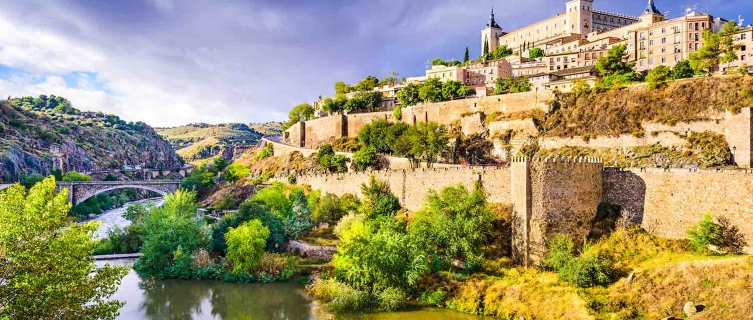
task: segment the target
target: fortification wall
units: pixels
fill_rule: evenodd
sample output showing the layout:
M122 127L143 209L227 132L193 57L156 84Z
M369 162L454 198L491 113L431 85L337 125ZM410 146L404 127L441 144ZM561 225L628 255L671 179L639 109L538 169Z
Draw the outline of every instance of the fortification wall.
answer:
M523 235L522 248L520 239L513 241L515 257L522 257L525 265L538 263L547 252L547 245L552 238L559 234L568 234L576 243L581 242L588 234L602 196L602 175L603 165L601 159L581 157L577 158L554 158L538 159L517 158L513 159L513 178L512 183L516 189L523 188L527 189L513 191L514 196L512 200L514 205L525 206L520 209L514 209L513 221L518 221L514 224L518 229L513 234ZM529 181L526 186L520 179ZM528 174L521 171L528 169ZM530 197L524 200L523 196Z
M487 127L489 130L490 137L495 137L504 134L509 130L523 135L524 136L538 136L538 130L535 125L531 117L526 119L495 121L487 124Z
M636 217L645 229L659 236L670 238L686 238L686 230L699 222L707 212L715 216L725 216L744 234L748 243L747 252L753 252L753 170L741 170L717 172L713 170L664 169L623 170L605 170L603 174L604 186L603 198L605 202L621 205L628 213Z
M318 189L325 193L331 193L341 196L348 193L361 196L360 189L361 184L368 183L371 176L388 183L392 192L400 199L401 205L410 210L419 210L430 190L440 191L444 187L461 184L472 190L475 185L475 181L481 180L488 195L488 201L496 203L510 203L510 169L505 167L497 168L478 168L456 167L454 168L438 168L407 170L387 170L368 172L298 176L296 184L308 184L314 189ZM277 177L276 180L286 181L286 177Z
M617 137L599 136L591 138L587 141L580 137L567 138L559 137L538 137L538 143L541 148L547 150L552 149L556 149L568 146L591 148L621 148L643 146L658 144L668 147L681 147L686 145L687 141L676 134L671 132L662 132L655 136L651 135L645 135L642 137L638 137L631 135L621 135Z
M753 167L753 108L743 108L739 113L735 114L731 112L727 111L725 119L725 133L726 139L730 146L730 148L733 152L733 160L738 166L748 168Z
M347 133L347 137L357 137L358 133L363 127L372 122L378 120L385 120L391 122L397 122L393 115L391 111L389 112L379 112L367 113L349 114L345 117L346 121L347 130L345 130Z
M448 125L466 116L476 113L490 114L494 112L508 113L538 109L547 111L550 103L555 98L551 92L525 92L495 96L456 100L436 103L422 104L405 108L404 107L401 120L395 119L391 111L386 112L361 113L345 115L337 115L306 121L285 131L285 139L287 143L310 148L315 148L322 143L334 138L349 137L356 137L358 132L366 125L378 119L382 119L392 122L402 121L409 124L430 121ZM470 135L476 133L482 125L481 117L479 114L477 119L471 119L466 126L465 134Z
M422 104L403 109L403 119L410 124L423 121L431 121L446 125L450 124L454 121L461 119L463 115L468 115L474 113L480 113L489 114L496 112L509 113L539 109L546 111L549 107L549 103L554 100L554 95L550 92L527 92L492 96L477 98L456 100L436 103Z

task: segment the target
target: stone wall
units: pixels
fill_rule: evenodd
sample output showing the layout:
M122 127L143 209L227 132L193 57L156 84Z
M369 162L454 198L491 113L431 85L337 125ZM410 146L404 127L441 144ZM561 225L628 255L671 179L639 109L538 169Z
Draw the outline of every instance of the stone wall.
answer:
M737 114L728 111L726 115L725 126L726 129L725 134L727 140L733 153L733 159L738 166L748 168L753 167L753 108L744 108Z
M604 187L603 198L605 202L619 205L629 214L637 218L643 228L659 236L670 238L685 238L687 229L698 223L707 212L715 216L725 216L745 235L748 245L746 252L753 252L753 170L744 170L724 171L680 169L637 169L635 170L605 170L603 174Z
M402 206L413 211L420 209L426 197L430 190L440 191L444 187L461 184L472 190L476 181L480 179L483 183L485 189L489 196L489 201L496 203L510 203L510 169L505 167L478 168L460 167L452 168L438 168L406 170L387 170L367 172L318 175L303 175L297 177L297 184L306 184L325 193L332 193L339 196L349 193L360 196L361 184L368 183L371 176L388 183L392 192L399 198ZM287 181L286 177L278 177L274 180Z
M671 132L662 132L655 136L651 135L645 135L642 137L638 137L631 135L621 135L617 137L599 136L591 138L587 141L580 137L567 138L561 137L538 137L538 143L541 148L547 150L552 149L556 149L568 146L591 148L620 148L644 146L658 144L667 147L681 147L686 145L688 141Z
M577 244L581 244L589 232L602 196L602 175L603 165L600 158L554 158L540 159L514 158L512 166L512 192L514 236L513 245L513 258L525 265L538 264L545 255L549 241L559 234L569 235Z
M548 111L549 103L555 98L551 92L526 92L519 93L477 98L464 99L435 103L421 104L403 109L402 120L396 120L391 112L379 112L329 116L303 122L295 125L285 131L284 136L286 142L292 145L310 148L316 148L321 144L333 138L350 137L356 137L358 132L366 125L378 119L382 119L392 122L401 121L410 124L420 122L433 121L447 126L465 116L476 114L476 118L467 119L465 134L470 135L476 133L481 127L483 117L481 113L488 114L495 112L508 113L538 109Z

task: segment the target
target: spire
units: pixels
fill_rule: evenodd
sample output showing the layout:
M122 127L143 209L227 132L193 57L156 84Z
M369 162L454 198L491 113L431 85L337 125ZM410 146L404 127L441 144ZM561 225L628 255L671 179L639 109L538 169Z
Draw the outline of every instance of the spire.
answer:
M491 9L490 19L489 24L488 22L487 27L496 28L501 28L496 22L494 16L493 5Z
M656 7L654 3L654 0L648 0L648 4L646 9L644 10L643 15L651 14L655 14L662 15L662 14Z

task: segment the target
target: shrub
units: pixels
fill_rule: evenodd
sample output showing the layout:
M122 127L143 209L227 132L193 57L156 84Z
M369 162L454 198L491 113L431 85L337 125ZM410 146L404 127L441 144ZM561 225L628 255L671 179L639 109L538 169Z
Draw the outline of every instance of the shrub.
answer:
M347 212L341 207L340 202L337 196L328 192L324 197L321 198L315 211L313 212L312 217L314 221L321 223L327 222L328 223L335 222L341 219Z
M255 154L253 158L254 161L259 161L266 158L270 157L274 155L273 146L271 143L268 143Z
M694 154L697 154L700 158L701 165L708 167L724 165L731 163L732 155L730 149L725 137L723 135L709 131L703 132L692 132L688 139L688 148L692 149Z
M420 300L427 305L440 307L444 304L447 294L441 290L437 290L430 293L428 292L422 292L420 296Z
M712 246L716 247L718 253L727 253L740 254L745 246L746 242L743 235L739 233L738 228L730 223L726 217L721 217L717 219L719 223L713 222L712 214L706 214L701 221L686 232L691 246L694 251L704 254L713 254Z
M42 181L45 177L43 175L35 173L33 173L28 175L22 174L20 178L20 184L28 189L29 189L37 183Z
M239 210L235 213L224 217L218 222L213 225L211 230L213 251L220 253L225 253L227 246L224 235L228 232L228 228L237 227L247 221L254 220L260 220L264 226L268 228L270 233L266 241L266 247L268 251L278 251L282 249L282 245L285 240L285 235L281 218L271 212L269 208L260 201L246 201L240 205Z
M242 272L251 273L259 268L267 239L270 233L269 229L264 226L260 220L252 220L242 224L236 228L230 228L225 237L227 244L227 259L232 263L234 272Z
M344 283L332 278L325 280L318 277L314 282L306 287L307 292L316 298L326 303L328 308L333 311L361 311L367 308L369 304L369 294L364 291L358 290Z
M62 181L66 182L87 181L92 181L92 177L75 171L69 171L62 176Z
M241 163L236 162L227 166L225 173L225 179L230 182L235 182L243 179L247 177L251 174L249 165Z
M661 64L660 66L650 70L647 75L646 78L649 88L655 89L663 84L672 78L672 74L670 68Z
M389 287L376 294L376 299L378 306L378 310L386 312L393 311L401 309L405 306L406 297L406 293L402 289L394 287Z
M550 241L549 250L544 259L544 265L553 270L557 271L563 268L567 263L573 259L574 255L573 256L574 244L568 235L560 234Z
M377 156L375 149L372 147L364 147L358 151L353 154L353 163L357 171L365 171L369 167L373 166Z
M396 106L393 110L393 115L396 120L402 120L402 107L398 106ZM1 129L0 132L2 132Z
M571 260L562 267L558 272L561 278L567 282L584 288L607 284L610 280L611 264L605 259L601 258L596 254L588 252L584 252L579 256Z

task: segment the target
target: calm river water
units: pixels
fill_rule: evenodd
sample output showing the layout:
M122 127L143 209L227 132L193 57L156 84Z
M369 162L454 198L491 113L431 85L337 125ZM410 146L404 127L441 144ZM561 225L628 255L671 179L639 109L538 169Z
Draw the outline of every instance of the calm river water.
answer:
M296 283L248 284L229 283L214 281L159 280L139 277L132 269L123 280L118 290L112 298L127 303L120 310L120 315L117 319L127 320L158 319L187 319L202 320L207 319L238 320L323 320L327 319L342 320L477 320L484 318L441 309L421 309L400 312L334 316L324 310L306 296L302 285ZM106 263L114 265L132 265L133 259L98 261L100 266Z
M302 285L294 283L254 284L243 284L212 281L160 280L140 277L131 269L112 298L126 303L120 310L119 320L161 320L166 319L223 320L395 320L478 320L484 317L472 316L441 309L422 309L399 312L352 315L331 315L306 296ZM92 219L104 222L97 232L98 237L107 237L107 231L115 226L126 227L131 222L121 217L126 209L121 208L108 211ZM106 264L131 266L135 260L131 259L98 261L98 267ZM162 204L159 198L157 205Z

